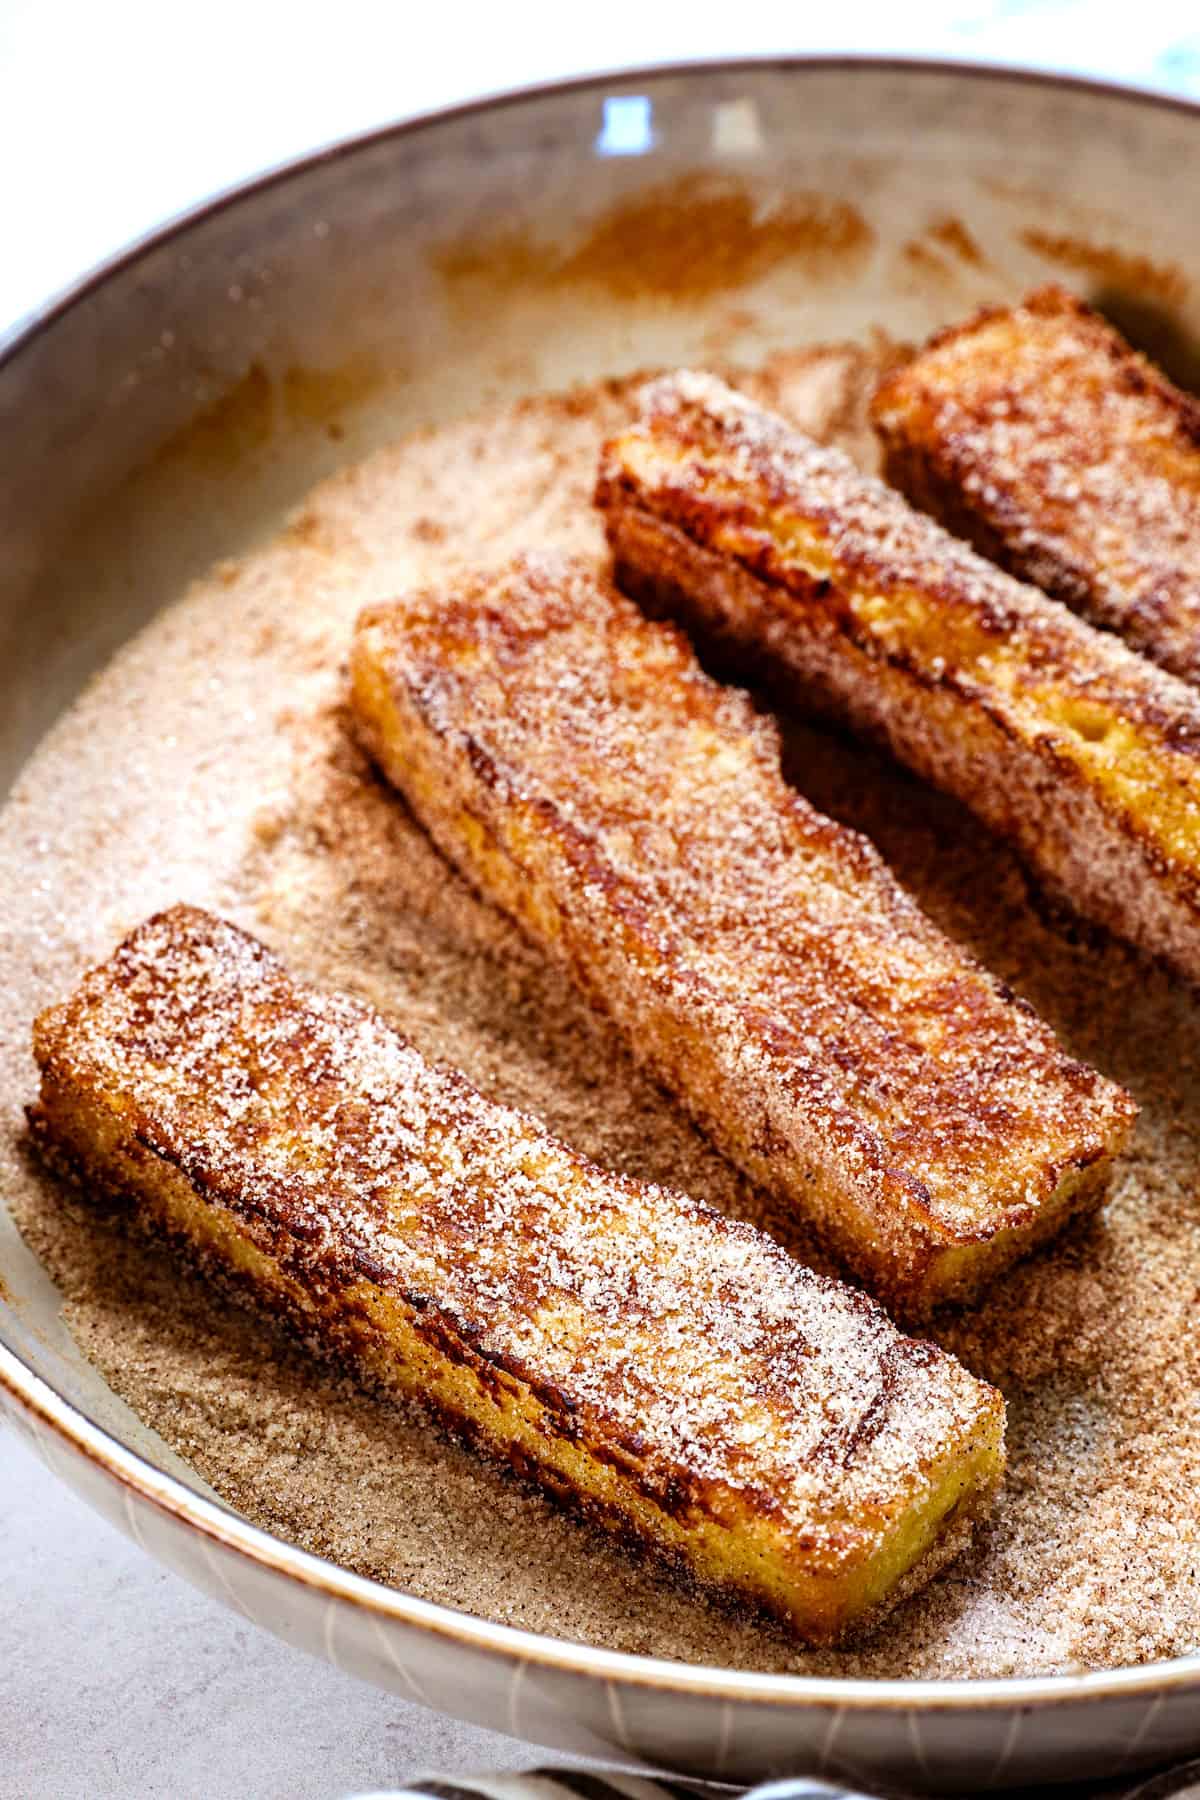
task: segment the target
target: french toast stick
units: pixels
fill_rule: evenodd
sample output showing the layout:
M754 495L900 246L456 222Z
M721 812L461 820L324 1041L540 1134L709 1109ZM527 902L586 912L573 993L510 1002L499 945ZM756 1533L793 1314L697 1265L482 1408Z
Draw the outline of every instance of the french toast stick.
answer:
M1044 888L1193 981L1200 981L1200 694L1032 587L1002 572L836 451L814 443L708 375L682 372L649 385L638 421L605 448L598 491L619 581L649 608L681 619L721 660L763 674L784 696L882 742L920 775L956 796L1017 849Z
M34 1027L41 1091L30 1122L47 1155L85 1186L126 1198L138 1220L381 1391L416 1396L482 1448L610 1527L666 1553L703 1581L765 1605L811 1642L832 1640L922 1582L961 1545L1003 1471L1003 1400L937 1346L904 1337L867 1297L797 1264L761 1233L676 1193L601 1170L554 1139L533 1118L486 1100L458 1071L429 1063L367 1005L303 986L257 941L208 913L180 906L147 921Z
M1173 385L1094 310L1054 283L1036 291L1017 307L988 307L963 324L941 332L879 385L871 413L884 447L886 477L914 502L1015 575L1034 583L1101 627L1115 631L1143 654L1184 679L1200 683L1200 402Z
M361 614L351 656L351 705L362 742L448 857L538 943L566 964L587 996L619 1023L633 1052L728 1157L817 1228L846 1265L891 1306L917 1317L941 1300L969 1297L1004 1266L1101 1198L1135 1110L1123 1091L1065 1055L1050 1031L923 915L864 838L820 815L784 782L776 732L742 694L708 679L679 632L651 621L584 563L556 555L518 558L508 569L452 577L444 591L416 592Z

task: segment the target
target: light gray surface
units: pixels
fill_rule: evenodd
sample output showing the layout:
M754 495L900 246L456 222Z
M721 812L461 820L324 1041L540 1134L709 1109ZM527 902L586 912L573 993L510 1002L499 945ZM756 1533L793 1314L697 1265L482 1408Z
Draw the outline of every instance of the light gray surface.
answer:
M0 1797L4 1800L168 1800L323 1800L388 1784L423 1768L447 1771L529 1766L539 1753L517 1741L449 1720L364 1685L252 1628L151 1560L98 1518L42 1465L10 1429L0 1424Z

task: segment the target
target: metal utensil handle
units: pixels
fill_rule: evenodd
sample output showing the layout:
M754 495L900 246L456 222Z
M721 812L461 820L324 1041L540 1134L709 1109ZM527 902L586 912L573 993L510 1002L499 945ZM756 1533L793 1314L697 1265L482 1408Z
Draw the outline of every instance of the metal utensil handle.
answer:
M520 1773L475 1774L461 1778L419 1777L397 1790L379 1790L348 1796L344 1800L715 1800L722 1795L739 1795L741 1800L886 1800L881 1793L872 1794L813 1777L788 1777L745 1790L706 1781L630 1775L569 1768L537 1768Z
M740 1794L740 1800L901 1800L897 1792L867 1794L864 1790L808 1776L785 1777L744 1790L717 1783L566 1768L537 1768L519 1773L474 1774L463 1778L419 1777L400 1788L346 1796L344 1800L717 1800L717 1796ZM1160 1773L1127 1790L1122 1800L1200 1800L1200 1760ZM1062 1789L1064 1800L1070 1800L1071 1788Z

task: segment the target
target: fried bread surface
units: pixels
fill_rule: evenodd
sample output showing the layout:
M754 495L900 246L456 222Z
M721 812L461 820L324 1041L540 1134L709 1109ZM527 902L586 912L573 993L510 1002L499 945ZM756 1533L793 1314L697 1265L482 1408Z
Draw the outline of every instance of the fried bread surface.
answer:
M1116 631L1140 652L1187 680L1200 683L1200 403L1174 386L1093 310L1058 285L1049 285L1014 307L991 307L935 337L912 361L890 373L877 390L871 414L884 444L886 476L913 501L1014 574L1033 582L1100 626Z
M1037 590L1004 573L834 450L819 446L710 376L683 371L648 386L638 421L605 448L598 492L621 583L652 609L674 614L727 663L763 673L781 692L886 744L901 761L963 801L992 829L1013 841L1045 889L1193 980L1200 981L1200 694Z
M665 1551L703 1580L765 1604L811 1641L831 1640L918 1585L960 1547L1003 1471L1003 1401L936 1346L904 1337L867 1297L798 1265L761 1233L675 1193L608 1173L575 1154L528 1116L487 1101L459 1072L429 1063L365 1004L301 986L260 943L211 915L181 906L143 924L66 1001L38 1018L33 1039L43 1085L30 1121L47 1154L85 1186L127 1198L139 1219L379 1388L417 1396L484 1448L615 1529Z
M367 610L359 621L351 661L352 705L363 742L446 854L538 943L564 961L588 996L617 1020L636 1055L731 1159L794 1207L877 1293L910 1315L967 1294L1102 1194L1134 1113L1125 1093L1064 1054L1050 1031L923 915L864 838L822 816L784 782L776 732L743 695L706 677L681 633L651 621L583 562L541 555Z

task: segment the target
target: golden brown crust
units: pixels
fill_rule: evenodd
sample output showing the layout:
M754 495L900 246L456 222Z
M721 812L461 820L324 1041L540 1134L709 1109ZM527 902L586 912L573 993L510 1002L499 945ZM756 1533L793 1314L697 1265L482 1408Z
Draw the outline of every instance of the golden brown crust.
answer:
M914 359L889 374L877 389L871 414L884 446L887 477L911 499L1009 571L1036 584L1179 676L1200 682L1200 406L1132 348L1101 316L1058 285L1049 285L1016 307L990 307L934 337Z
M834 451L818 446L714 379L685 372L650 385L640 421L606 448L598 495L623 580L657 596L660 605L740 659L755 659L782 689L878 738L919 773L956 795L1018 847L1043 884L1094 920L1200 981L1200 698L1194 690L989 563Z
M633 1050L747 1174L791 1201L875 1290L910 1312L968 1293L1078 1210L1098 1202L1134 1113L1127 1095L1063 1054L1050 1032L928 921L863 838L819 814L784 783L775 732L743 695L708 679L678 632L650 622L586 566L562 557L523 558L502 572L464 576L446 593L417 593L362 615L352 657L352 705L365 743L445 852L537 941L565 961L586 993L624 1028Z
M456 1071L431 1065L365 1005L300 987L262 945L214 917L182 906L148 921L34 1029L43 1088L31 1121L48 1151L86 1185L129 1195L142 1218L299 1326L308 1342L382 1385L417 1390L460 1429L558 1495L682 1559L699 1575L767 1603L814 1640L841 1632L955 1548L1000 1475L1003 1408L998 1395L934 1346L903 1337L867 1298L797 1265L760 1233L676 1194L601 1171L549 1136L531 1118L488 1102Z

